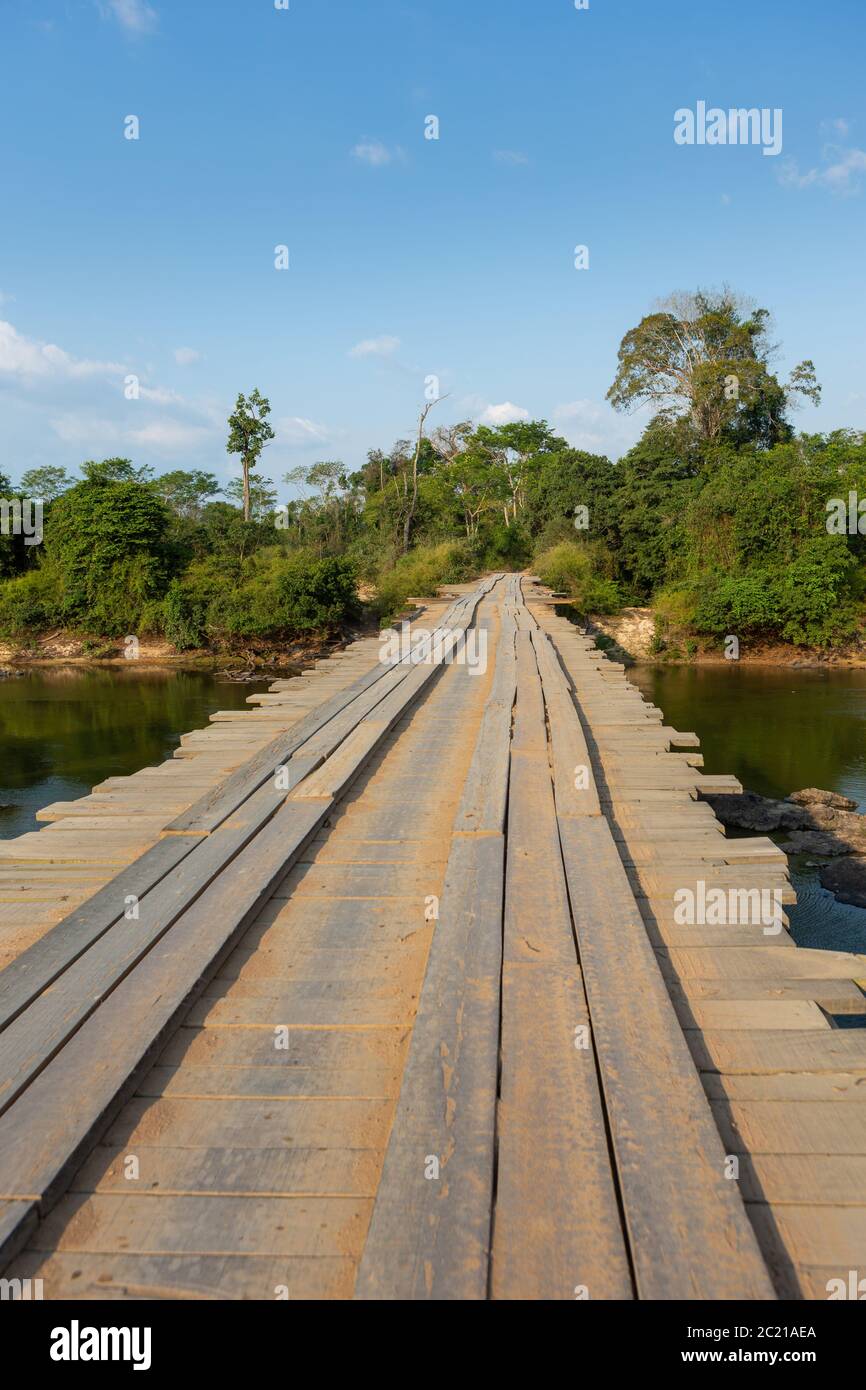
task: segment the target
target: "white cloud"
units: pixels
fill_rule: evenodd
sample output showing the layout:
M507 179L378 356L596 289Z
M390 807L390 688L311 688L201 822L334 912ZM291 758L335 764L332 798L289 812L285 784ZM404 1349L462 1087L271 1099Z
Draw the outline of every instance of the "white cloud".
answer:
M105 17L112 17L129 33L138 35L153 32L158 25L158 14L143 0L99 0L101 11Z
M176 363L180 366L187 366L192 365L200 360L201 356L200 352L192 348L186 347L181 347L174 350L174 356Z
M379 167L391 163L396 157L402 157L402 151L398 148L393 151L380 141L374 140L366 140L357 144L352 151L353 156L359 161L375 167Z
M171 453L180 449L192 449L202 444L213 434L209 428L167 418L158 418L137 427L84 412L69 412L50 420L51 429L64 443L82 448L91 454L119 449L149 448L158 453Z
M839 117L822 121L821 125L821 129L825 131L831 132L844 139L848 138L851 128L851 124L845 117Z
M349 356L355 358L390 357L400 348L400 338L389 335L384 335L380 337L363 340L354 346L349 352Z
M822 187L842 196L851 195L860 191L862 178L866 175L866 151L853 147L845 147L837 145L827 145L822 152L822 165L801 172L797 160L789 159L785 161L779 174L779 180L784 186L802 189L814 186Z
M286 443L293 446L316 446L331 442L332 432L327 426L319 424L305 417L285 417L274 423L278 443Z
M504 402L500 404L489 404L482 413L480 417L480 423L484 425L497 426L530 420L530 415L527 410L510 402Z
M494 151L494 158L496 162L507 165L516 166L529 164L529 157L521 151L504 149Z
M27 379L42 378L50 376L75 379L104 375L116 375L125 373L126 369L122 364L75 358L56 345L42 343L20 335L11 323L0 320L0 373Z
M130 444L151 448L158 452L170 452L181 449L197 447L212 435L212 431L203 426L190 424L170 419L157 419L139 428L127 431Z

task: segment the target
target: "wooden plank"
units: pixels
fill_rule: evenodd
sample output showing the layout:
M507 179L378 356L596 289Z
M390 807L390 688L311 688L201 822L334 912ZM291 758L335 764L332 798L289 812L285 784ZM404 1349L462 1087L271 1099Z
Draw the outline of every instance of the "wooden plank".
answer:
M773 1298L774 1292L740 1197L725 1176L725 1152L605 821L563 817L559 826L573 911L639 1296L654 1298Z
M832 1101L720 1101L712 1103L717 1122L731 1153L762 1153L866 1155L866 1111L860 1105L840 1105Z
M518 688L511 758L505 904L497 1184L490 1286L493 1299L575 1299L578 1290L592 1299L632 1298L633 1290L607 1142L586 1002L577 957L560 849L548 755L542 688L528 632L517 635Z
M831 1030L827 1032L744 1033L690 1031L685 1035L697 1065L703 1071L736 1074L812 1073L866 1069L866 1038L861 1030Z
M465 834L460 827L500 814L497 794L488 786L492 760L509 762L508 731L497 710L476 746L458 811L443 892L396 1113L356 1285L357 1299L485 1299L487 1292L494 1163L495 1113L498 1060L504 849L502 830ZM498 643L493 699L509 709L514 687L513 626L506 618ZM502 741L493 748L489 730L495 726Z
M125 899L130 895L140 898L157 885L191 853L198 840L177 838L156 843L116 878L107 884L32 945L0 974L0 1030L4 1029L45 989L50 985L123 916Z
M78 1252L47 1255L30 1252L19 1261L20 1271L43 1279L47 1296L61 1301L182 1300L273 1300L287 1296L293 1300L350 1299L354 1274L354 1263L348 1259L233 1255L161 1256L114 1254L89 1255Z

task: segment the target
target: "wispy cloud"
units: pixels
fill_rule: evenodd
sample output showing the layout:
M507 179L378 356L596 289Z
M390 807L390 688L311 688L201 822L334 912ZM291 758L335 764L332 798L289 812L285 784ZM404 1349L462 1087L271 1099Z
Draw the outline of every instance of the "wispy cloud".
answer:
M787 159L779 172L779 180L784 186L800 189L815 187L824 188L840 196L849 196L861 190L863 177L866 173L866 151L854 146L829 143L824 146L821 155L821 164L802 171L796 159ZM844 116L821 122L822 131L832 133L843 140L847 139L852 125Z
M6 321L0 321L0 375L27 380L52 376L71 379L123 374L127 369L119 363L76 358L55 344L45 343L30 339L19 333L12 324Z
M170 454L181 449L195 449L211 437L212 431L206 426L186 422L167 417L153 419L139 425L132 425L84 411L72 411L50 419L51 430L66 444L78 447L89 453L104 450L145 448L160 454Z
M126 32L135 35L141 35L154 32L158 25L158 14L143 0L96 0L104 17L115 19Z
M349 356L353 358L383 358L392 356L400 349L400 339L394 336L384 335L380 337L363 340L350 349Z
M496 162L504 165L517 166L527 165L529 162L529 157L521 151L506 149L494 150L493 157Z
M305 417L293 416L280 418L275 423L277 442L295 447L316 447L333 442L334 432L327 426Z
M390 148L380 141L366 139L355 145L352 151L353 157L360 162L375 167L381 167L394 161L405 157L404 152L400 147Z
M201 359L201 353L193 348L185 347L181 347L174 350L174 356L176 363L180 366L186 366L193 365Z

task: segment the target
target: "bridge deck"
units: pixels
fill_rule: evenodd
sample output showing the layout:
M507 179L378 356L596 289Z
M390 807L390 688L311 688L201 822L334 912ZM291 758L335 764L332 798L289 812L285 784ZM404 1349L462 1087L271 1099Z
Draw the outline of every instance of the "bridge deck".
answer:
M164 766L106 782L87 798L46 808L47 829L0 845L0 1246L7 1276L43 1278L46 1298L825 1298L827 1281L866 1265L866 1032L834 1028L834 1015L863 1013L866 958L797 948L781 924L680 924L674 894L762 892L792 901L784 856L768 839L727 839L700 792L734 788L733 779L705 776L693 734L678 734L534 585L499 575L428 609L419 626L483 630L490 659L480 675L463 664L381 666L377 640L360 641L303 679L276 683L251 712L219 714Z

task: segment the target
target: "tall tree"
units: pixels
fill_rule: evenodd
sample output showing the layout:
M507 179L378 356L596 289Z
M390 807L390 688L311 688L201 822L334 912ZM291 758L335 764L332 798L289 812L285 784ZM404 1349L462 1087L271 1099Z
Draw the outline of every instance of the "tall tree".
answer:
M429 413L442 397L437 397L425 404L420 413L412 462L412 487L403 521L402 548L403 555L408 552L411 538L411 531L418 504L419 486L419 466L424 438L424 427Z
M227 453L240 455L243 475L243 504L244 520L249 522L251 518L250 475L265 446L276 436L267 419L271 410L269 401L255 388L247 399L242 393L238 396L234 413L229 418L229 435L227 446Z
M699 290L695 293L672 296L625 335L619 348L617 374L607 396L616 410L628 410L649 402L666 418L688 418L699 438L710 443L725 435L740 442L755 442L767 447L792 435L785 413L800 395L818 404L821 392L811 360L799 363L784 386L768 366L775 349L768 341L770 315L766 309L755 307L726 288L719 292Z
M68 476L64 467L46 465L26 471L21 478L20 491L24 496L49 502L53 501L72 485L74 480Z

